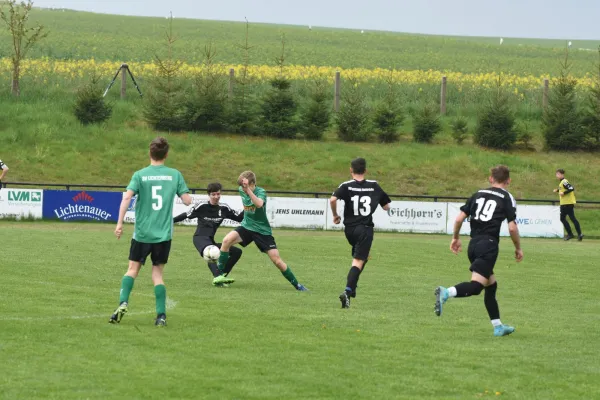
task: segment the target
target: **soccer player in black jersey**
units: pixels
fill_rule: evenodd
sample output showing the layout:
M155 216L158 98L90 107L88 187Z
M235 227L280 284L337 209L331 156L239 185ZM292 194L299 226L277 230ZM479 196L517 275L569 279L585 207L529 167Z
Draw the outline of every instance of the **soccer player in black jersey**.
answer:
M202 257L204 249L210 245L214 245L220 248L222 243L215 243L214 237L217 230L225 219L241 222L244 216L244 212L238 213L226 205L219 203L221 196L221 191L222 187L219 182L208 184L207 192L209 197L209 202L197 204L190 208L188 212L179 215L173 218L173 222L180 222L186 219L197 219L197 228L193 238L193 242L201 257ZM230 250L230 257L226 265L224 273L221 273L215 262L209 262L208 266L214 277L213 281L213 285L221 287L227 286L235 280L227 276L242 255L242 250L234 246Z
M350 297L356 297L356 288L359 277L367 262L374 236L374 226L372 216L379 204L384 210L389 211L391 200L375 180L365 180L366 168L366 161L363 157L352 160L350 171L353 179L343 183L339 186L330 199L330 203L334 224L340 224L341 218L337 212L337 200L344 200L344 217L345 235L352 248L352 266L348 274L346 287L339 297L343 308L350 308Z
M491 169L491 175L489 179L492 186L487 189L479 190L461 207L461 211L454 224L454 234L450 247L453 253L458 254L462 249L459 233L465 219L470 216L471 238L468 250L468 256L471 263L470 270L472 274L470 282L463 282L453 287L447 288L441 286L435 289L436 300L435 305L435 314L441 316L443 304L451 297L468 297L474 295L478 295L485 290L484 303L494 329L494 336L505 336L514 332L515 328L501 323L498 304L496 299L497 283L494 273L494 268L499 252L499 236L502 223L507 219L509 232L515 248L515 258L518 263L524 258L520 243L519 231L516 222L516 203L513 197L506 189L511 181L508 167L500 165Z

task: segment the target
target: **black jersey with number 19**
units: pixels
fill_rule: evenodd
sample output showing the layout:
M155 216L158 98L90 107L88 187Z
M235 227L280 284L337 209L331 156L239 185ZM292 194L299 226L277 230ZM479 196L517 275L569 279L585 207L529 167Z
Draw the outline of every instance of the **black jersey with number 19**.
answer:
M364 180L360 181L352 180L341 184L333 194L338 199L344 201L344 217L343 222L346 227L360 225L373 226L372 214L376 211L378 205L383 206L391 202L390 198L383 190L375 180Z
M511 222L516 220L516 202L513 196L506 190L494 187L480 190L473 195L461 209L466 215L470 217L471 235L472 238L479 236L491 236L499 240L500 231L503 221Z

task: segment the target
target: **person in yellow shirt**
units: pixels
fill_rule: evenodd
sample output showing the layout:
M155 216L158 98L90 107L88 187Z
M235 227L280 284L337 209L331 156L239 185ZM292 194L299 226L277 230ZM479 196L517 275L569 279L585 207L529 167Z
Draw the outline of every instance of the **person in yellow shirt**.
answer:
M560 199L560 218L566 230L567 234L564 238L565 242L574 238L573 232L569 223L567 220L567 215L573 223L578 234L578 240L582 241L584 236L581 231L580 225L574 214L574 208L576 203L576 199L573 186L568 181L565 177L565 169L558 169L556 172L556 178L560 181L558 189L554 189L554 193L559 193Z

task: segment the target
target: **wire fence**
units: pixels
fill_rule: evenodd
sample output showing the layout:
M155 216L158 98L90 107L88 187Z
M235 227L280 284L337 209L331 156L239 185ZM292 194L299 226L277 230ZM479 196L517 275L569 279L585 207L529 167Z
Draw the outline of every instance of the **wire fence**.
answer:
M91 188L96 189L125 190L127 186L121 185L76 184L51 183L13 182L3 182L2 186L6 188L11 187L34 187L42 189L47 188L56 188L68 190L79 189L86 189ZM388 195L394 199L413 199L431 201L435 202L442 201L464 201L469 197L461 196L429 195L393 194ZM290 191L289 191L267 191L272 195L281 195L285 197L293 197L298 196L320 198L326 198L331 196L331 192ZM560 202L556 199L515 199L519 202L556 205ZM205 193L206 188L190 188L191 194L200 194ZM577 204L594 205L600 205L600 201L582 201L578 200ZM238 193L238 189L223 189L222 193Z

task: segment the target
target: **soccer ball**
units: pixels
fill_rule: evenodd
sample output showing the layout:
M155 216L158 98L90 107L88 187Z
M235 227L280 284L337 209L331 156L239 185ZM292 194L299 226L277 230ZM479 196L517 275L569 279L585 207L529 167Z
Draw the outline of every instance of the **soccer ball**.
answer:
M220 251L218 247L214 245L209 245L204 249L203 254L203 258L208 262L213 262L217 261L220 255Z

